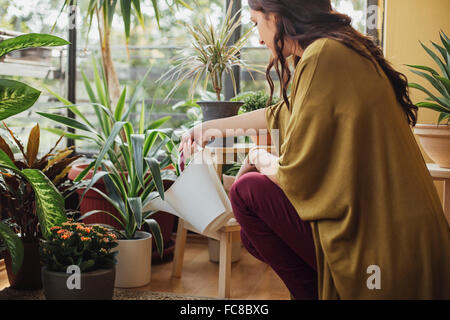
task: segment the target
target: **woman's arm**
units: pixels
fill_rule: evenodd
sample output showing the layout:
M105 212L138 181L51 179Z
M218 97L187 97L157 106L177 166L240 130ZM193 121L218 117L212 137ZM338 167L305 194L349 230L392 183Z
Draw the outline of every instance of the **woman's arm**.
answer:
M228 136L250 135L255 134L261 129L267 129L267 125L265 116L265 112L266 108L262 108L257 110L230 117L218 119L210 120L203 123L203 131L207 130L211 132L215 136L230 137ZM249 134L245 134L246 131L249 131ZM254 132L252 132L249 130L254 130Z

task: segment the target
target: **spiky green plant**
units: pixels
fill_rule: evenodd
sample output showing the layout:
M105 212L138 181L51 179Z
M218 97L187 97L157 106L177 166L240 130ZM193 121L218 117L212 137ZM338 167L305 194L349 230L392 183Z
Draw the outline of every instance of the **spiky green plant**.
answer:
M425 79L438 91L441 96L437 96L419 84L415 83L409 83L409 87L417 89L425 93L428 96L425 98L426 102L420 102L416 104L417 107L430 109L439 112L438 124L446 120L448 125L450 122L450 40L443 31L440 34L442 46L434 42L431 42L434 47L439 53L442 56L443 60L434 52L420 41L421 45L437 64L441 72L441 74L431 67L419 65L406 65L412 67L411 71Z
M192 25L187 22L182 22L191 38L192 46L188 51L184 49L175 61L175 65L160 77L159 82L172 81L175 77L177 80L166 97L167 100L185 81L192 79L189 94L192 101L194 97L194 92L200 80L204 79L203 91L206 91L209 79L210 80L218 101L221 101L221 92L223 88L222 78L223 74L229 74L231 77L235 94L237 93L236 82L233 71L234 65L250 71L263 72L250 65L240 58L239 53L248 40L253 29L250 29L234 43L229 43L234 32L241 24L240 17L240 10L232 16L232 2L230 2L225 18L217 28L210 22L204 22L197 25Z

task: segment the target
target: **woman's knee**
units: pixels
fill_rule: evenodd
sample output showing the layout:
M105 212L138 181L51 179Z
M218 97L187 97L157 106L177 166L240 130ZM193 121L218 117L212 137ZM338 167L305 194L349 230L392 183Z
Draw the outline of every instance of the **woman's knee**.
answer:
M229 193L230 201L235 208L243 208L256 210L268 195L273 194L274 188L277 187L271 180L264 175L258 172L250 172L243 175L233 183Z

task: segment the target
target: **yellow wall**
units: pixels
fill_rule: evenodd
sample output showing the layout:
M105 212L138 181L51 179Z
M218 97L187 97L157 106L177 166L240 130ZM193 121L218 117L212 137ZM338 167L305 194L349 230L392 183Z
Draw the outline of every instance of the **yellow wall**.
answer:
M386 58L393 64L396 69L405 74L408 78L409 82L415 82L423 85L431 91L435 92L432 87L427 81L409 71L405 64L412 64L429 66L439 71L439 69L431 58L420 45L419 41L434 49L430 42L430 40L440 44L439 31L442 30L450 37L450 0L385 0L385 18L384 51ZM419 109L419 113L418 122L431 124L437 121L438 114L430 110ZM425 94L412 88L411 93L412 101L416 103L424 100ZM442 182L436 182L436 186L441 197L442 197ZM431 159L422 151L426 162L432 162Z

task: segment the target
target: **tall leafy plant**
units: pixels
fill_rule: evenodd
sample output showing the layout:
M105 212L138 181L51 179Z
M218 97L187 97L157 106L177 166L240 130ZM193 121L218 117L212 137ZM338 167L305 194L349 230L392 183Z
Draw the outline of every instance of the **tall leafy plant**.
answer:
M443 31L440 34L442 46L434 42L432 44L438 53L436 53L422 43L421 44L425 51L430 55L437 65L441 73L430 67L419 65L407 65L413 68L411 71L425 79L438 91L441 96L438 96L432 93L421 85L416 83L409 83L409 87L420 90L426 94L426 102L422 102L415 104L420 108L425 108L433 110L439 113L437 124L446 121L448 125L450 122L450 40ZM439 53L442 57L442 59L439 57Z
M95 210L87 213L79 219L83 219L93 214L100 213L109 215L121 225L122 230L116 230L123 238L130 239L134 238L136 231L147 226L154 236L158 251L162 256L163 248L163 243L160 229L158 223L149 217L155 212L142 212L145 205L152 199L158 195L164 196L163 178L174 180L179 171L178 166L175 175L169 171L161 172L161 168L176 163L177 150L171 138L173 129L160 127L171 117L162 118L146 124L146 109L144 103L141 103L140 116L136 129L126 118L124 110L129 108L121 107L115 110L123 110L112 114L109 109L97 104L91 104L91 107L100 107L99 111L103 113L111 127L108 135L101 129L96 129L86 118L81 118L80 121L56 114L38 112L40 115L64 125L83 132L83 134L77 135L73 138L92 142L100 147L98 155L74 181L80 181L92 170L93 176L84 192L82 198L90 188L103 196L116 210L121 218L116 217L113 213L100 210ZM102 178L107 188L107 194L95 188L95 183ZM79 104L66 106L78 114L82 114ZM126 91L121 100L126 101ZM165 157L162 161L158 160L161 156Z
M45 176L39 169L20 169L15 164L8 153L0 148L0 170L1 176L5 176L16 175L27 181L31 186L36 198L36 212L39 218L41 228L43 235L48 235L49 228L65 219L64 208L64 199L51 182ZM0 79L0 120L4 120L11 117L31 108L40 96L40 91L33 88L21 82L7 79ZM12 38L0 42L0 59L9 53L18 50L35 47L49 46L60 46L68 44L66 40L51 35L31 33L22 35ZM0 221L0 241L12 257L12 268L14 273L17 273L21 266L23 261L23 245L20 239L7 223Z
M184 82L190 80L191 82L189 93L193 101L194 92L200 80L204 79L203 91L206 91L209 80L210 80L218 102L222 98L221 94L223 87L222 79L224 74L229 74L231 77L235 94L237 91L233 70L233 66L237 66L248 70L263 73L261 71L248 64L240 58L239 52L247 42L253 29L249 30L234 43L230 43L231 38L235 30L241 25L240 14L240 10L232 16L232 6L233 2L230 2L226 15L221 24L216 28L211 21L193 25L190 23L183 23L187 31L191 38L192 47L188 50L183 50L179 56L175 61L175 65L162 75L159 81L164 82L170 80L177 79L174 85L167 95L166 99L170 97Z
M113 63L111 49L111 29L115 13L117 10L120 2L120 9L127 47L130 35L131 25L131 18L133 14L137 17L140 25L144 28L144 16L141 7L143 0L112 0L108 1L100 0L89 0L85 15L89 30L91 29L92 23L95 16L98 29L102 61L103 66L105 70L107 84L111 93L110 97L114 105L120 97L120 87L117 74ZM157 0L152 0L152 4L158 26L160 28L160 6ZM174 0L171 4L166 1L166 4L171 7L176 6L182 6L191 9L185 1L181 0ZM70 5L71 0L65 0L60 12Z

